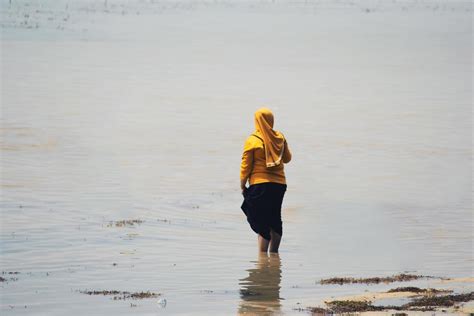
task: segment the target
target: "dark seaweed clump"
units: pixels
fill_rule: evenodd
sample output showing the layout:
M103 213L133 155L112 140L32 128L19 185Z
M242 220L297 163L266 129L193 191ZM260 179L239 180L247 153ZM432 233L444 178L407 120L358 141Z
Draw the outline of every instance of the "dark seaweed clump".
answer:
M131 293L130 292L129 297L133 299L137 299L154 298L159 296L162 294L154 293L148 291L146 292L141 292Z
M431 288L425 289L420 288L416 287L400 287L392 289L391 289L387 291L387 293L402 292L422 293L427 294L434 294L443 293L452 292L452 290L440 290Z
M418 298L404 305L411 309L418 310L433 310L433 307L452 307L457 303L466 302L474 300L474 292L470 292L470 293L451 295L431 296Z
M301 311L305 311L309 312L313 315L328 315L342 313L367 312L365 311L381 311L385 309L381 306L373 306L370 301L356 301L348 300L346 301L336 301L326 302L327 308L317 307L297 308L294 310Z
M301 312L309 312L313 315L324 315L331 314L331 312L327 309L320 307L312 307L304 308L298 307L300 308L294 308L294 310Z
M148 291L146 292L130 292L126 291L108 290L96 290L88 291L90 290L86 290L84 291L78 291L81 293L89 295L96 295L113 296L114 301L115 300L136 299L138 299L155 298L161 295L161 294Z
M121 291L114 290L110 291L106 290L99 290L101 291L95 290L91 291L85 290L87 291L81 291L79 292L84 294L91 295L118 295L122 293Z
M387 277L379 277L361 278L341 277L337 277L326 279L321 279L319 284L341 284L339 285L346 284L355 283L376 284L381 283L402 282L416 280L422 278L433 278L432 276L428 276L408 274L400 274Z
M19 279L15 277L7 278L0 276L0 282L16 281ZM1 275L16 275L20 274L20 272L14 271L12 272L11 270L10 272L2 271Z
M376 306L372 305L370 301L353 301L349 300L347 301L343 301L335 300L337 301L326 302L327 307L328 305L329 312L336 313L360 312L371 311L380 311L384 310L384 306Z
M350 313L355 312L380 311L392 310L405 311L409 310L412 311L434 311L439 307L451 307L458 303L466 302L474 300L474 292L470 292L470 293L451 295L429 296L415 299L401 306L378 306L372 305L372 302L368 301L339 300L326 302L327 308L315 307L309 307L305 310L312 312L314 314Z
M131 220L127 220L113 221L109 222L108 227L113 227L111 226L119 227L134 226L134 225L143 223L143 220L137 219L133 219Z

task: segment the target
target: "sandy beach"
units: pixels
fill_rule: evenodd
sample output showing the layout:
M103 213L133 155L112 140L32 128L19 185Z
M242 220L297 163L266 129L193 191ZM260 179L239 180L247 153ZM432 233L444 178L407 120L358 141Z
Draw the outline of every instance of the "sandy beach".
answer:
M424 295L407 292L386 293L398 287L449 290L449 295L464 295L473 292L472 147L472 2L445 0L236 1L184 1L0 0L1 59L0 196L0 315L308 315L311 307L329 308L324 302L343 300L369 301L375 305L403 305ZM283 238L279 256L258 256L255 237L240 209L239 168L244 140L253 130L252 113L263 105L275 112L275 128L283 130L294 155L286 170L288 188L283 207ZM436 277L386 283L320 284L321 279L386 277L401 273ZM408 311L409 315L461 315L473 313L472 301L425 311ZM366 315L391 315L403 311L371 311Z

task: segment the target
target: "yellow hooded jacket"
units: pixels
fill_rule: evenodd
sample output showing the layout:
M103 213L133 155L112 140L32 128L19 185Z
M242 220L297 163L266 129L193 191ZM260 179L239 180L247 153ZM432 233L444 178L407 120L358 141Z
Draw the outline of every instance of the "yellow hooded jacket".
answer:
M273 115L270 110L266 108L261 108L255 114L255 132L246 139L242 156L242 162L240 166L240 180L242 184L248 180L250 185L259 183L272 182L286 184L285 172L283 163L288 163L291 159L291 153L285 138L280 132L273 130ZM265 147L266 142L269 146Z
M246 139L242 157L240 173L240 179L244 180L248 179L250 185L261 183L270 182L286 184L286 180L284 170L284 164L279 164L272 167L267 167L266 158L263 140L254 134L253 134ZM284 144L284 148L282 158L283 163L287 163L290 162L292 156L285 139Z

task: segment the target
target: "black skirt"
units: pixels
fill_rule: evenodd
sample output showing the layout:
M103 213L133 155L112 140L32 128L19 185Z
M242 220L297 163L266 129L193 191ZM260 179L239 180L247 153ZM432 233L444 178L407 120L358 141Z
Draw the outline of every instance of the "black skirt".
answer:
M252 230L267 240L271 240L270 230L273 230L281 236L282 234L281 208L283 199L287 186L283 184L268 182L266 183L254 184L244 191L244 200L241 207L246 216Z

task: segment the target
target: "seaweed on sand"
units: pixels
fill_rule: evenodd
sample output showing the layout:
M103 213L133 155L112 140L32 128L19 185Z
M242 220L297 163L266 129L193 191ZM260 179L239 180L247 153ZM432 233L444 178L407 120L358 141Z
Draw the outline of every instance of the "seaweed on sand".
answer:
M332 313L328 310L328 309L320 307L311 307L303 308L300 307L292 309L301 312L310 312L312 316L313 315L327 315Z
M458 303L468 302L474 300L474 292L470 292L471 293L449 295L429 296L418 298L404 305L403 305L406 309L417 310L433 310L437 307L451 307Z
M381 306L376 306L372 305L370 301L363 301L341 300L335 300L337 301L325 302L328 308L316 307L298 308L294 310L301 311L305 311L309 312L313 315L328 315L344 313L364 312L369 311L381 311L385 309Z
M369 301L363 301L341 300L337 300L335 301L325 302L328 307L329 311L333 313L342 313L355 312L376 311L380 311L385 309L384 306L375 306Z
M422 278L435 278L431 276L416 275L410 274L400 274L387 277L377 277L363 278L341 277L335 277L327 279L321 279L319 284L341 284L339 285L346 284L357 283L374 284L383 283L400 282L416 280Z
M425 289L416 287L408 286L410 287L400 287L388 290L387 293L404 292L420 293L427 294L433 294L446 293L450 293L453 291L451 290L447 290L443 289L439 290L438 289L430 288Z
M338 300L325 302L327 306L327 309L316 307L309 307L305 309L314 313L328 314L335 313L348 313L357 312L380 311L394 310L401 311L434 311L440 307L452 307L457 304L474 300L474 292L451 295L431 295L415 299L401 306L390 306L392 305L384 306L372 305L371 301Z

